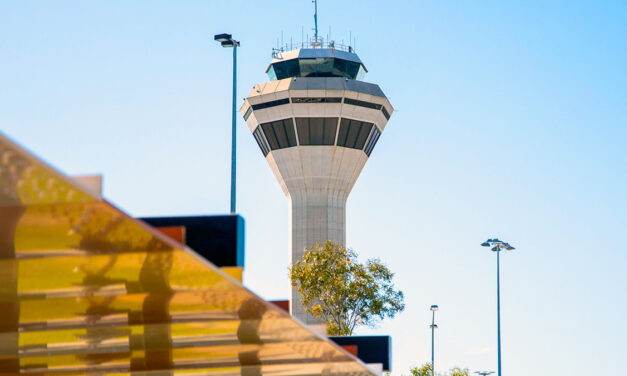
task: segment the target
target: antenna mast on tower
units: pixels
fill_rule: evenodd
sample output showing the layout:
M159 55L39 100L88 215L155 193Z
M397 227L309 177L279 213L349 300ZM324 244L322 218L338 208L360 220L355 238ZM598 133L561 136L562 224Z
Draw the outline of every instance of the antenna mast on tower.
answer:
M314 20L315 26L314 30L315 32L315 40L316 44L318 41L318 29L317 10L317 0L313 0L313 1L315 5Z

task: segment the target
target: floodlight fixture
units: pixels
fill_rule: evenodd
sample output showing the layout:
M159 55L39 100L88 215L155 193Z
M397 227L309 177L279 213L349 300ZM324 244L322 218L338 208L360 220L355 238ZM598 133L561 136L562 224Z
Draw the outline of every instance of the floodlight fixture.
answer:
M218 34L214 36L214 40L215 40L221 43L222 47L239 47L239 41L234 40L231 35L231 34L224 33L222 34Z
M433 311L437 311L439 309L438 305L431 305L430 310Z
M491 250L497 252L503 249L510 250L514 250L515 248L508 243L504 241L499 240L498 238L493 238L495 239L489 239L481 244L481 246L486 247L492 247Z
M232 39L232 35L227 33L221 33L223 34L218 34L214 36L214 40L221 42L225 42L230 40Z

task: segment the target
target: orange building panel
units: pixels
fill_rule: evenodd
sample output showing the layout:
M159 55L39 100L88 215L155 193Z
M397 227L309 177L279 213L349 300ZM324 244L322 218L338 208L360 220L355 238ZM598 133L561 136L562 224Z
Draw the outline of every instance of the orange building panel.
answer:
M185 244L185 227L183 226L173 226L169 227L157 227L157 230L172 239L180 243Z

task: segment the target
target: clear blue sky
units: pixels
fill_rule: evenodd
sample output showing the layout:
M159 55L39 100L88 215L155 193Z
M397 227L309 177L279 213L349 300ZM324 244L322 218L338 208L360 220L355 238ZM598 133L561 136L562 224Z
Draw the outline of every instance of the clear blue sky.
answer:
M508 376L549 375L625 374L623 361L627 350L627 248L624 239L627 228L627 3L620 1L589 2L569 1L319 1L320 29L338 41L356 35L356 50L370 71L364 80L379 84L397 108L348 200L347 242L365 258L378 256L395 271L397 284L406 294L407 311L376 329L359 329L359 333L384 333L393 335L394 375L405 373L410 365L426 362L430 356L429 305L439 303L436 366L441 369L457 365L478 369L496 370L495 255L478 245L488 237L499 236L518 248L502 257L503 370ZM228 209L230 141L231 55L211 39L214 33L230 32L240 40L238 98L246 96L254 84L267 81L264 72L278 38L300 40L302 27L311 35L313 5L307 0L257 1L5 1L0 4L0 129L68 174L104 173L106 197L135 216L226 213ZM238 119L238 210L247 220L246 284L266 298L285 298L288 294L288 203L243 121Z

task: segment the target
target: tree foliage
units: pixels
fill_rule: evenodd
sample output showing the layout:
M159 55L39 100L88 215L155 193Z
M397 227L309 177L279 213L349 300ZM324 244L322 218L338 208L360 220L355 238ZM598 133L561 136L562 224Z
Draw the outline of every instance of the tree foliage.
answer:
M413 376L431 376L432 372L431 363L425 363L422 367L415 366L410 369L410 375Z
M424 363L421 367L415 366L410 369L410 376L432 376L432 372L431 363ZM447 372L443 374L439 373L436 375L443 376L469 376L469 369L463 369L459 367L454 367Z
M463 369L459 367L455 367L451 369L448 374L450 376L469 376L469 369L465 368L466 369Z
M292 286L300 293L305 310L314 316L323 319L327 324L328 335L351 335L355 327L359 325L373 326L386 317L393 318L396 314L404 309L403 292L394 289L392 279L394 274L377 259L368 259L365 264L359 263L355 252L328 240L323 247L319 244L312 248L307 248L302 258L293 264L289 269Z

